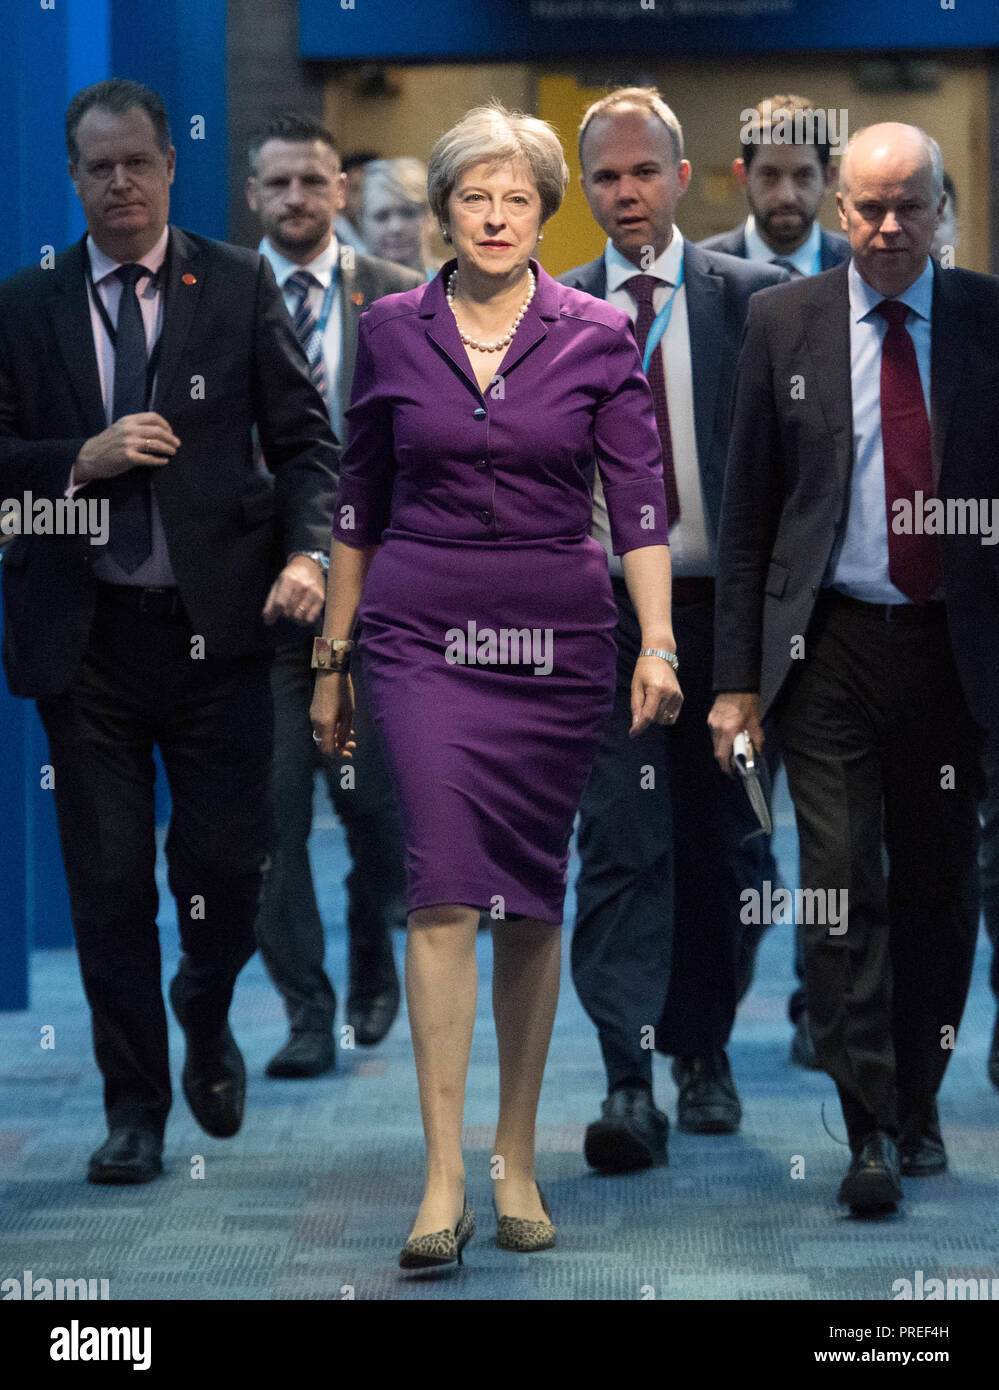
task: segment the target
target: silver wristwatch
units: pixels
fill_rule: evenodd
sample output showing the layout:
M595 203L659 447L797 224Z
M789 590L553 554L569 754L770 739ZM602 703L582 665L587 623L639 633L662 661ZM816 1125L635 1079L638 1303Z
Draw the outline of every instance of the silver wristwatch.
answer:
M676 654L660 649L645 648L639 652L639 658L649 656L653 656L658 657L666 661L672 668L674 672L678 672L679 664Z
M289 560L297 555L301 555L311 559L320 565L325 573L328 573L330 563L328 554L321 551L298 551L291 554Z

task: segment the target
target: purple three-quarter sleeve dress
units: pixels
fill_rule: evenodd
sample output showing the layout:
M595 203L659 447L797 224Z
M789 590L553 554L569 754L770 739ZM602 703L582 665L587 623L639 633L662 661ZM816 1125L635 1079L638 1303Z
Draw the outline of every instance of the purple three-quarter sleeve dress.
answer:
M378 300L362 314L333 537L352 547L378 546L362 588L358 632L370 707L399 803L405 837L408 910L462 903L501 917L526 916L561 923L573 821L615 693L615 612L605 552L590 536L592 462L600 468L615 554L669 541L659 442L650 392L627 315L600 300L556 282L533 260L537 291L485 394L478 388L444 292L453 260L428 284Z

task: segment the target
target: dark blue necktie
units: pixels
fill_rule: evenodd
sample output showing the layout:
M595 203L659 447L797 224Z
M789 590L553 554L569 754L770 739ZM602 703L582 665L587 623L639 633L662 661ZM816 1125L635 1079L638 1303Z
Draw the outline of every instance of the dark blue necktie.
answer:
M137 281L153 273L140 264L124 264L115 271L122 283L116 328L114 385L113 394L113 420L147 410L147 357L145 329L136 291ZM110 521L108 551L125 572L131 574L150 556L152 547L150 477L147 467L138 465L109 480Z

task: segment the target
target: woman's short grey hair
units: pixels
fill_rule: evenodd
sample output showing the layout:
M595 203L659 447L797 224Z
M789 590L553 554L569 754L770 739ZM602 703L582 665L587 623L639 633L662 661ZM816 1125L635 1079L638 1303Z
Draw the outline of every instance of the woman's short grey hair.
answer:
M541 222L547 221L559 209L571 176L557 133L549 123L520 112L511 112L497 102L471 109L465 117L439 139L431 154L428 167L428 196L432 210L440 222L446 225L448 216L448 200L464 171L482 162L494 168L520 161L528 168L541 200Z
M362 187L362 216L367 213L369 197L379 188L386 188L392 198L423 208L427 207L427 167L419 159L408 157L370 160L364 167L365 178Z

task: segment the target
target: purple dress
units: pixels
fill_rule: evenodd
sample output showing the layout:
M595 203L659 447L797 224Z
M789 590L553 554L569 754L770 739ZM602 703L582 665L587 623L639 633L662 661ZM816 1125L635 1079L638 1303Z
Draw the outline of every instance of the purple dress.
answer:
M425 285L378 300L362 314L333 537L355 548L379 544L360 594L359 638L371 711L398 799L405 835L408 909L462 903L500 916L529 916L561 923L573 821L614 697L616 610L604 551L590 536L592 462L600 467L615 553L668 542L666 502L652 399L628 317L603 301L557 283L533 260L537 291L485 394L478 387L444 292L454 260Z

